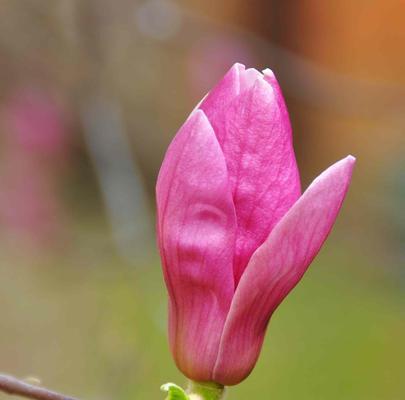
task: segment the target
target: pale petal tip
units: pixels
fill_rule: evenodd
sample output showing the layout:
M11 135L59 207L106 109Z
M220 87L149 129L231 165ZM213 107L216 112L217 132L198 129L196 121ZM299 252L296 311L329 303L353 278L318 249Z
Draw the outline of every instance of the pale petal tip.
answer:
M251 88L255 94L255 96L259 97L262 93L266 93L266 97L269 101L273 101L276 94L275 92L275 88L258 72L261 76L255 76L251 81Z
M199 108L195 108L190 114L187 119L183 126L187 125L188 127L195 126L200 127L204 127L208 126L212 129L212 126L206 114L203 110Z
M237 62L232 65L231 69L234 69L238 70L239 73L255 74L258 76L262 75L262 73L255 68L247 68L244 64Z
M354 164L356 161L356 157L355 157L352 155L348 155L345 159L346 161L352 163L350 164Z
M237 62L235 63L234 63L230 69L231 70L236 70L238 73L239 74L244 72L246 68L244 64Z
M236 74L237 78L239 82L239 87L238 91L239 93L254 86L255 82L258 80L263 80L264 76L261 72L254 68L246 68L245 64L238 63L234 63L230 70L230 74Z
M265 68L267 69L262 70L263 75L268 76L270 78L271 78L275 79L275 75L273 71L269 68Z
M197 108L193 110L188 119L197 120L195 121L207 120L208 122L208 119L204 111L199 108Z
M351 155L347 155L347 156L343 158L336 162L330 167L337 166L342 166L340 167L348 166L353 167L356 162L356 158L355 157Z
M356 158L354 156L350 155L349 155L344 158L336 163L336 165L340 165L342 168L346 169L346 168L351 171L352 171L356 162Z

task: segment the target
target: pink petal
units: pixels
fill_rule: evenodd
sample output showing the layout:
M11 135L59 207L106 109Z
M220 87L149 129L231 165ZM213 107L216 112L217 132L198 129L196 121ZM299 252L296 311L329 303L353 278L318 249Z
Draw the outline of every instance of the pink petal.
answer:
M223 384L230 385L238 383L249 374L257 360L262 344L269 319L278 305L300 280L311 262L321 248L333 225L346 193L350 182L355 159L349 156L327 169L316 179L276 226L265 242L253 255L241 279L235 294L225 326L214 374L214 380Z
M232 266L236 225L235 216L224 157L209 121L201 110L196 110L179 131L168 150L159 175L157 184L158 228L159 243L166 283L169 293L169 332L171 349L179 369L187 376L195 380L211 380L213 368L217 355L221 333L234 291L233 271Z
M205 112L213 127L223 150L228 169L236 211L238 226L234 264L234 276L237 284L252 254L264 241L275 225L300 196L300 186L299 175L293 150L291 128L285 104L278 84L269 79L267 69L265 77L254 69L244 70L243 66L236 64L219 84L207 97L199 107Z
M263 69L263 74L265 81L269 83L272 87L274 91L277 102L283 119L286 120L289 125L289 129L291 133L291 127L289 119L288 111L282 94L281 88L273 72L273 71L268 68L264 70Z
M240 64L234 64L230 70L226 74L223 78L205 97L199 106L200 109L204 111L213 127L219 142L222 143L225 132L224 110L226 110L230 103L240 92L240 70L244 70L244 66Z

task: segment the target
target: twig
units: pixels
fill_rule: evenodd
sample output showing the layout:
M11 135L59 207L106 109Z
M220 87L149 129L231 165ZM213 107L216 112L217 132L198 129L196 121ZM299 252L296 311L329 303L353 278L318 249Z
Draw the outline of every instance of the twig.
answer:
M23 381L17 379L11 376L5 375L0 375L0 391L4 392L11 395L15 395L37 400L77 400L77 399L54 392L44 388L29 384Z

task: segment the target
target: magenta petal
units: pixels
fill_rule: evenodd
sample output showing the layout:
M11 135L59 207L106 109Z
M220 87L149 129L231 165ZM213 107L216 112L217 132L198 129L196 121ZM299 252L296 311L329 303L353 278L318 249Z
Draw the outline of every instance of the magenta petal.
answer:
M245 70L243 65L236 63L219 83L202 102L200 107L206 114L214 130L225 156L233 194L238 224L234 265L234 277L237 284L252 254L258 246L262 244L274 226L298 198L301 194L299 175L292 145L292 134L288 115L282 94L274 75L268 70L263 74L254 69Z
M291 127L290 125L288 112L282 93L281 88L272 70L268 69L263 70L263 74L265 81L269 83L272 87L274 91L276 99L277 102L280 109L281 117L288 124L288 128L285 129L288 129L291 133Z
M228 180L228 175L224 157L212 128L206 116L201 110L196 110L179 131L169 148L159 174L157 186L158 221L158 233L160 250L163 263L165 279L169 293L169 332L171 349L179 369L187 376L195 380L211 380L225 318L229 309L234 290L232 262L233 258L236 225L234 208Z
M247 91L243 92L232 102L225 115L225 138L222 145L229 173L238 224L234 264L234 271L235 281L238 282L252 254L264 241L275 225L300 196L300 180L292 144L291 129L287 113L280 105L282 94L260 77L255 82Z
M223 140L223 135L225 134L224 123L225 123L223 114L229 105L230 102L239 94L241 85L240 82L240 71L244 70L244 66L240 64L234 64L222 79L206 96L202 101L199 107L207 116L217 136L218 140L221 144Z
M355 159L349 156L330 167L317 178L275 227L265 242L253 255L241 279L236 291L224 329L218 358L214 372L214 380L227 385L237 384L249 374L257 360L262 344L269 319L276 308L285 297L297 284L322 245L331 230L348 188L350 182Z

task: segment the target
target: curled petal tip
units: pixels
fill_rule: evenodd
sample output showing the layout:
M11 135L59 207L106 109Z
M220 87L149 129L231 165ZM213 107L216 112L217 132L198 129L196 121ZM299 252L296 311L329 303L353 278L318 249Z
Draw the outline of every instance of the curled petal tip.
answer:
M200 109L195 109L190 116L191 117L198 123L207 124L209 125L207 126L211 126L209 121L204 111Z
M271 78L275 79L275 75L273 71L269 68L267 68L262 71L263 75L267 76Z
M331 166L318 177L317 179L321 177L325 177L328 170L334 171L334 173L339 173L339 171L345 176L344 181L347 181L347 186L350 182L351 176L356 162L356 158L351 155L349 155L337 162Z
M235 68L244 70L246 68L244 64L237 62L233 64L232 68Z
M350 178L353 171L353 169L356 163L356 158L354 156L350 155L348 155L343 161L345 162L349 171L348 173L350 176Z

